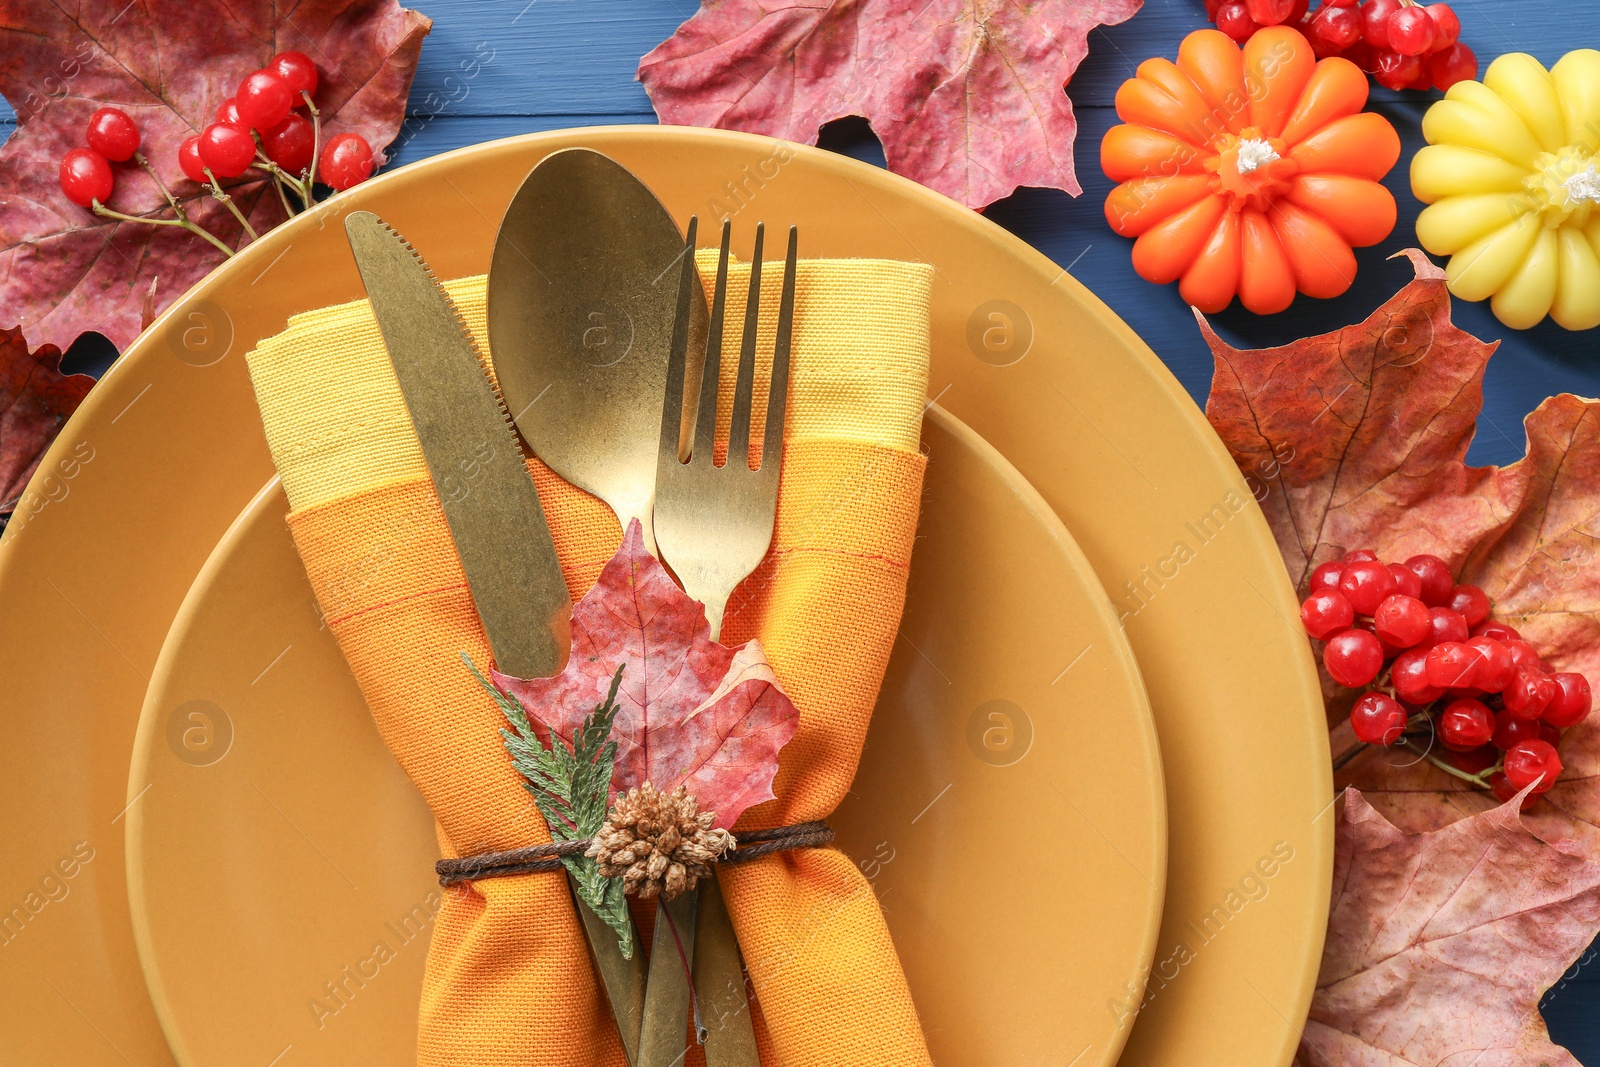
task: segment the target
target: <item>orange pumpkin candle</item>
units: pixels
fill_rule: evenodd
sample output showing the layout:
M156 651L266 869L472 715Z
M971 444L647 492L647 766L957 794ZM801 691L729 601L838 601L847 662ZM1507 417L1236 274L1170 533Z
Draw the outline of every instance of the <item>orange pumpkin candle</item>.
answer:
M1236 295L1252 311L1264 315L1288 308L1297 292L1324 299L1344 293L1355 279L1356 263L1352 248L1375 244L1389 235L1396 221L1396 201L1379 182L1399 160L1400 139L1382 115L1366 112L1368 79L1356 65L1338 56L1317 61L1307 40L1291 27L1269 27L1254 34L1242 49L1217 29L1196 30L1181 43L1176 64L1160 57L1146 60L1116 94L1116 108L1124 123L1109 130L1101 146L1102 169L1119 184L1106 199L1106 218L1117 233L1135 239L1132 260L1139 275L1158 285L1178 281L1183 299L1206 313L1225 309Z

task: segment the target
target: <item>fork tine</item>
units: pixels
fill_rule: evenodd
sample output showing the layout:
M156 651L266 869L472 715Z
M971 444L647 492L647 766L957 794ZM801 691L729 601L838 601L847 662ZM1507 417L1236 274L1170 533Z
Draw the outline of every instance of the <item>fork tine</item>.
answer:
M720 378L720 357L724 325L728 269L731 235L731 220L724 220L719 262L707 339L703 375L690 462L712 463Z
M781 463L783 436L786 419L787 394L789 382L790 352L796 291L797 251L797 227L790 226L779 315L775 337L772 375L769 393L762 455L759 470L766 471L769 467L775 476Z
M698 218L693 215L688 224L680 276L677 304L667 368L660 440L658 448L658 462L680 461L680 444L682 432L684 392L693 286L699 284L695 261L695 248Z
M736 459L748 469L753 392L764 232L764 224L758 223L756 230L736 384L736 391L732 411L727 462L731 465Z

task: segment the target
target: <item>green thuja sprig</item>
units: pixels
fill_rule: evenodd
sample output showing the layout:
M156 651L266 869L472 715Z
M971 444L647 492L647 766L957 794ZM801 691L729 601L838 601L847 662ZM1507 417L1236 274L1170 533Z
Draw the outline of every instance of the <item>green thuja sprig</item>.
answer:
M609 738L618 708L616 698L624 667L619 664L606 697L584 719L569 744L552 732L549 748L541 741L519 699L499 689L462 653L463 662L496 702L510 726L500 731L512 760L548 826L553 840L568 841L592 837L604 823L618 745ZM602 876L595 860L580 854L562 857L561 862L570 874L580 900L617 933L623 957L633 958L633 927L621 879Z

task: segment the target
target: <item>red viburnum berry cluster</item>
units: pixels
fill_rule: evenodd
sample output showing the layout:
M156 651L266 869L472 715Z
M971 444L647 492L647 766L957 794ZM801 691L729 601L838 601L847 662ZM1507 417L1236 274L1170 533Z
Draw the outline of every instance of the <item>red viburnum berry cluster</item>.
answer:
M1358 550L1315 568L1300 614L1306 633L1323 644L1323 664L1339 685L1366 690L1356 701L1349 716L1356 738L1368 745L1411 747L1445 770L1507 800L1531 784L1526 807L1555 784L1563 769L1557 750L1562 730L1582 722L1591 712L1591 686L1583 674L1550 671L1535 648L1512 627L1491 617L1489 597L1477 586L1456 584L1446 562L1432 555L1415 555L1401 564L1385 563L1369 550ZM1434 738L1447 750L1442 759L1432 754Z
M1476 78L1478 65L1474 51L1459 40L1462 23L1449 3L1420 4L1410 0L1322 0L1312 13L1309 0L1204 0L1207 16L1225 33L1241 44L1263 27L1288 24L1304 32L1318 57L1342 56L1356 63L1380 84L1391 89L1447 89L1457 82Z
M314 62L302 52L288 51L276 54L266 67L248 74L234 95L217 109L214 122L179 146L176 157L183 174L226 204L252 239L257 234L222 189L220 180L238 178L253 167L266 171L279 184L279 192L290 191L306 209L315 204L312 164L317 161L315 179L339 192L349 188L371 176L375 153L363 136L344 132L321 144L320 114L313 100L320 79ZM87 146L71 149L62 159L59 176L62 192L73 202L102 215L131 222L179 226L191 230L231 255L231 250L188 219L180 204L139 151L141 136L131 116L112 106L95 111L87 126ZM146 170L161 189L176 217L171 219L128 216L107 206L116 184L112 164L131 160ZM286 212L292 211L288 197L282 197Z

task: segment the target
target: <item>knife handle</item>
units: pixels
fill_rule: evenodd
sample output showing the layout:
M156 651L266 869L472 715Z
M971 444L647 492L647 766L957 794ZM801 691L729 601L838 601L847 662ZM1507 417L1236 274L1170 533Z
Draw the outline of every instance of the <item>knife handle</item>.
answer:
M572 886L574 903L580 916L593 958L616 1023L627 1062L632 1067L639 1063L639 1047L644 1015L646 984L645 962L636 937L632 960L622 955L616 932L577 896L575 883L569 874L569 882Z
M658 904L653 938L637 1067L680 1067L685 1057L689 1007L691 1002L689 972L694 962L698 891L690 890L665 903Z
M705 1056L707 1067L760 1067L738 943L717 880L713 878L700 883L694 964L695 989L701 1006L702 1023L706 1028Z

